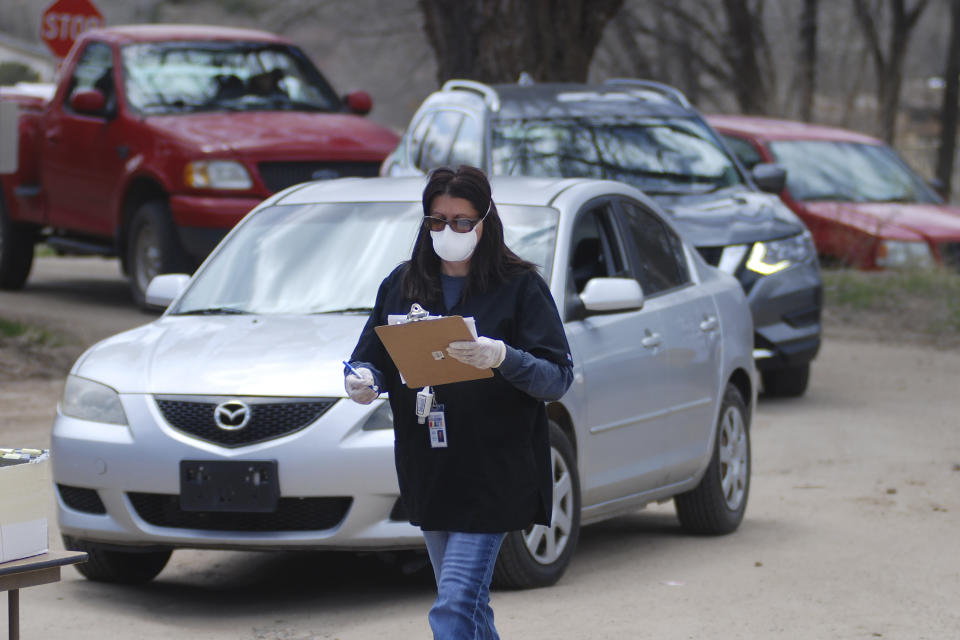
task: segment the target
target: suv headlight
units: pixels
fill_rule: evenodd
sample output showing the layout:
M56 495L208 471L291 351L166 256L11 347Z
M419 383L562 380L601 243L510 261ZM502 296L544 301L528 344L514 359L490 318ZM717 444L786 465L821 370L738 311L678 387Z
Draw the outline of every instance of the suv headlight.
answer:
M124 425L128 424L118 393L109 386L84 378L73 375L68 375L59 408L61 415L96 422Z
M812 238L808 231L784 239L755 243L746 262L746 267L752 271L764 275L769 275L781 271L794 264L808 261L816 258L816 253Z
M184 182L190 188L207 189L243 190L252 188L252 179L244 166L240 162L229 160L203 160L187 163L184 172Z
M934 266L934 260L929 245L922 241L908 241L882 240L878 247L876 258L877 266L892 268L900 268L909 267L926 269Z

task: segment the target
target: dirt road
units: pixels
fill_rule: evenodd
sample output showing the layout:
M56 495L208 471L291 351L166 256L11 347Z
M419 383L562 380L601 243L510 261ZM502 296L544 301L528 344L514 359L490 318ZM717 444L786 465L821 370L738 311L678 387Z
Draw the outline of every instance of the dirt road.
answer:
M494 592L493 601L502 638L804 639L946 639L960 636L960 353L837 337L828 333L806 397L787 401L762 399L752 427L754 474L746 520L737 533L717 539L683 535L669 503L584 529L571 568L557 586L530 592ZM138 589L90 583L68 568L61 583L24 590L21 596L23 638L230 638L277 640L427 638L426 612L432 600L432 582L423 572L408 576L373 559L343 554L179 551L156 581ZM62 380L15 382L0 388L0 440L21 445L45 445ZM77 324L83 314L70 304L69 311ZM145 320L134 310L129 327ZM132 310L119 303L113 316ZM50 540L60 544L54 527Z

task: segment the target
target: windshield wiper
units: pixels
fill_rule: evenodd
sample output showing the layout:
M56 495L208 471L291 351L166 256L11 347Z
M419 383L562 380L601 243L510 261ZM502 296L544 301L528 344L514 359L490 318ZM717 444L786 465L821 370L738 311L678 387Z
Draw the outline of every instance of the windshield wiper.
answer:
M184 311L179 311L171 315L240 315L249 314L250 312L245 310L227 306L222 306L218 307L214 307L195 309Z
M337 314L370 313L374 310L370 307L350 307L339 309L329 310L313 312L311 315L331 314Z

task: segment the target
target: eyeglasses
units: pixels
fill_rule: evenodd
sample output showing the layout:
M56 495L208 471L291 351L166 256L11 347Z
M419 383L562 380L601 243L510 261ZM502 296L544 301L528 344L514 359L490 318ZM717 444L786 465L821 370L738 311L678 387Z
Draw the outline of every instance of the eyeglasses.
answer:
M447 224L454 232L461 233L466 233L471 231L481 222L482 222L489 213L492 207L492 200L485 214L478 219L458 218L447 220L447 219L431 216L424 216L423 221L428 230L436 232L442 231Z

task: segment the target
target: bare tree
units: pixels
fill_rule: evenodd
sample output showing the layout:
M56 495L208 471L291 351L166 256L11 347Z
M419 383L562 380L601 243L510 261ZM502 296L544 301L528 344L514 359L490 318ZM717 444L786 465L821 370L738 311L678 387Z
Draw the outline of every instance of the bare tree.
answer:
M903 66L907 51L910 36L920 16L928 5L929 0L918 0L911 8L907 8L907 0L880 0L879 5L874 6L867 0L853 0L854 12L865 36L874 62L882 135L888 143L893 144L896 133L896 119L903 79ZM884 48L882 42L881 29L875 17L883 3L887 2L890 12L889 41Z
M808 122L813 119L814 100L816 89L817 35L818 0L804 0L799 21L799 39L800 43L799 64L799 77L800 102L799 115L801 119Z
M941 134L936 167L936 176L940 183L945 198L949 199L952 192L952 178L957 141L958 125L958 109L960 109L960 0L950 0L951 27L945 72L945 87L941 112Z
M624 0L418 0L424 16L426 36L436 54L439 82L456 77L469 78L487 82L502 82L515 81L521 72L526 71L537 81L585 81L591 60L607 23L622 7Z
M763 27L763 10L766 0L724 0L718 4L716 0L646 0L648 20L638 20L636 35L654 41L658 57L657 79L680 87L692 97L707 93L707 84L732 92L740 110L746 113L767 113L771 107L773 91L773 76L770 72L770 50Z

